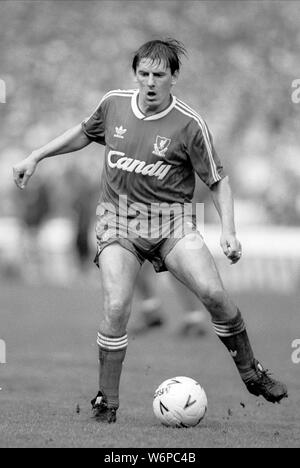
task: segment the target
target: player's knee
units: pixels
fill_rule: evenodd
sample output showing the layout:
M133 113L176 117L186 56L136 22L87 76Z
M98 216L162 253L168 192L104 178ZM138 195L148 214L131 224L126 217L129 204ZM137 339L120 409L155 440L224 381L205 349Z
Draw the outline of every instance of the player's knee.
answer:
M216 315L222 315L224 310L226 307L227 299L226 294L223 288L217 285L215 286L209 286L204 289L202 293L202 300L205 305L211 314Z
M112 299L106 303L105 312L105 322L109 328L115 331L120 330L126 328L126 327L130 312L129 304L121 300L116 299Z

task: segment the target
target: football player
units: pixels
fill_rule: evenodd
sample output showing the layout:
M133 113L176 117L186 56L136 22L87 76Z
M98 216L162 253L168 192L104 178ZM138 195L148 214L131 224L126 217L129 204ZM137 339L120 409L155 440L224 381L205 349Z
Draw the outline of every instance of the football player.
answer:
M119 401L119 382L128 342L126 333L135 283L143 262L149 259L157 272L168 270L197 296L211 314L214 330L231 355L243 381L251 394L263 396L269 402L278 402L287 396L287 386L273 379L254 356L241 312L225 290L213 258L196 226L195 217L185 209L193 197L196 174L208 186L221 222L221 246L230 263L236 263L241 258L242 248L236 234L232 193L228 177L215 150L211 134L201 115L171 92L178 79L182 56L186 54L185 46L173 39L151 41L142 45L134 54L132 66L137 89L113 90L106 94L90 117L33 153L14 167L14 180L21 189L25 187L40 161L48 157L76 151L94 142L105 145L105 160L96 226L98 249L95 261L100 269L104 299L103 313L97 340L99 348L99 392L92 401L95 417L100 421L115 422Z

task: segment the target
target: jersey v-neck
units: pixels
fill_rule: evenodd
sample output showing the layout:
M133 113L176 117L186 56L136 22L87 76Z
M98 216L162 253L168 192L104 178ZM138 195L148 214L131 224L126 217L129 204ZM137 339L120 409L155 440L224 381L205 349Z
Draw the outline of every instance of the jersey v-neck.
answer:
M142 113L138 106L138 101L137 103L138 98L139 90L135 90L134 94L132 96L131 103L131 107L134 114L138 119L146 121L155 120L157 120L165 116L175 107L176 103L176 97L172 95L171 94L172 100L169 106L165 109L164 110L152 115L148 116Z

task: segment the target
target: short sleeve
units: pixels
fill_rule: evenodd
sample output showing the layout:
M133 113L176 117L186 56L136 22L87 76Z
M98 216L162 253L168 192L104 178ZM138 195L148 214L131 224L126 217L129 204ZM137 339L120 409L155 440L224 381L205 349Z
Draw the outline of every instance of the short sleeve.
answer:
M98 143L105 145L105 114L104 103L101 101L99 105L92 115L84 120L81 124L83 131L89 139Z
M195 123L193 135L191 138L189 149L189 156L194 169L197 174L206 185L210 188L217 182L218 182L226 176L221 162L214 147L212 136L205 122L202 119L200 123Z

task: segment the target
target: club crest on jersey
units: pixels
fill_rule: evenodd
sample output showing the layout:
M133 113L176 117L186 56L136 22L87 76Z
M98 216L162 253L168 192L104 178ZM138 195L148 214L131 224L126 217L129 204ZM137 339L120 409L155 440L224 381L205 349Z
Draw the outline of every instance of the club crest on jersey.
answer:
M124 136L123 136L127 131L127 129L124 129L122 125L119 127L115 127L115 132L114 137L122 139L124 139Z
M171 140L170 138L162 137L158 135L157 134L156 141L154 144L154 151L151 153L159 157L165 157L167 151L170 144Z

